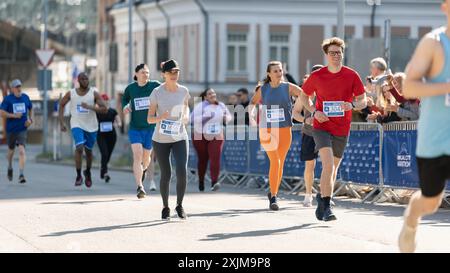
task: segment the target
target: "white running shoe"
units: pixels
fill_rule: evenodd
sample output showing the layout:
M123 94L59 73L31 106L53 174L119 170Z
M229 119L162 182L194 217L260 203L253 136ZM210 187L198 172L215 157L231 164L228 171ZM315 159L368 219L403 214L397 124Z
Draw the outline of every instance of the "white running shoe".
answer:
M303 206L306 207L310 207L312 206L312 202L313 200L312 194L306 194L303 202Z
M156 185L153 179L152 181L151 179L150 184L150 191L156 191Z

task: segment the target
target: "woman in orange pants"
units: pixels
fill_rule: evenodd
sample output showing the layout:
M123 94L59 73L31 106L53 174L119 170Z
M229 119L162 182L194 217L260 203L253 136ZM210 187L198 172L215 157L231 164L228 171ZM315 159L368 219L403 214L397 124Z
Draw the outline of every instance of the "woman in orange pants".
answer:
M269 179L270 187L270 192L268 193L269 203L270 210L278 210L277 196L283 173L284 162L291 144L292 138L291 128L292 126L292 107L291 96L300 97L301 88L293 84L284 81L283 75L282 62L274 61L268 64L266 72L267 76L262 85L257 86L255 94L251 102L252 103L251 114L255 104L261 104L259 126L259 133L261 145L265 150L270 161ZM252 115L251 124L256 125Z

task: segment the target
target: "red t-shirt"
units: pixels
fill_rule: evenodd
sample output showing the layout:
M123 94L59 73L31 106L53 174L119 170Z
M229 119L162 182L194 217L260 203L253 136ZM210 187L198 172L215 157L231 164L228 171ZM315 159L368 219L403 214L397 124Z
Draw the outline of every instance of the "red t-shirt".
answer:
M364 86L357 72L347 67L343 66L340 72L336 73L331 73L326 66L312 73L302 87L304 93L310 96L316 93L316 104L315 106L318 111L323 111L323 101L332 102L337 101L352 102L354 97L364 94L365 91ZM352 115L352 110L346 111L342 117L335 117L329 116L329 121L320 124L315 118L313 125L314 128L319 130L326 131L335 136L348 136L349 134Z

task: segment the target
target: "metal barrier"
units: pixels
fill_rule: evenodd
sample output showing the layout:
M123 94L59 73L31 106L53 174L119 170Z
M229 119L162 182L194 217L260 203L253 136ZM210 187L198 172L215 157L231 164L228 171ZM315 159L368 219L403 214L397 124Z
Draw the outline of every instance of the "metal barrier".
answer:
M344 189L359 199L361 197L352 186L369 186L372 190L363 198L362 203L373 197L372 202L377 202L384 195L390 194L395 200L399 198L393 190L398 189L418 189L419 183L415 155L415 151L417 135L417 122L413 121L406 122L394 122L381 125L377 123L352 123L348 144L338 173L338 180L342 185L334 191L334 196ZM259 141L258 134L258 128L242 126L236 128L232 126L226 128L226 139L223 152L222 171L222 178L228 178L230 182L236 186L241 186L255 179L267 177L270 164L266 154ZM292 129L292 144L285 162L282 186L292 194L301 190L304 186L303 176L304 162L300 162L301 135L302 124L296 124ZM319 179L321 172L321 163L319 158L316 164L315 176ZM190 153L190 160L189 165L191 169L196 169L194 153ZM262 188L267 190L268 186L267 180ZM292 184L287 180L300 180ZM450 190L450 186L448 183L446 190ZM240 134L240 138L235 137Z

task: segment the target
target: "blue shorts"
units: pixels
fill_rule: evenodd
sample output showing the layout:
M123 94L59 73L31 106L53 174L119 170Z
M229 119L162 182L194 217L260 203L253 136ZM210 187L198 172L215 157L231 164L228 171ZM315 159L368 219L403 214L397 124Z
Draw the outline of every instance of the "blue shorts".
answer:
M76 148L77 147L81 145L84 145L86 149L92 150L95 144L97 136L97 132L87 132L80 128L73 128L71 129Z
M152 139L154 131L153 127L148 129L144 129L140 130L130 129L128 133L129 140L131 144L142 144L143 148L147 150L151 150L152 148Z

